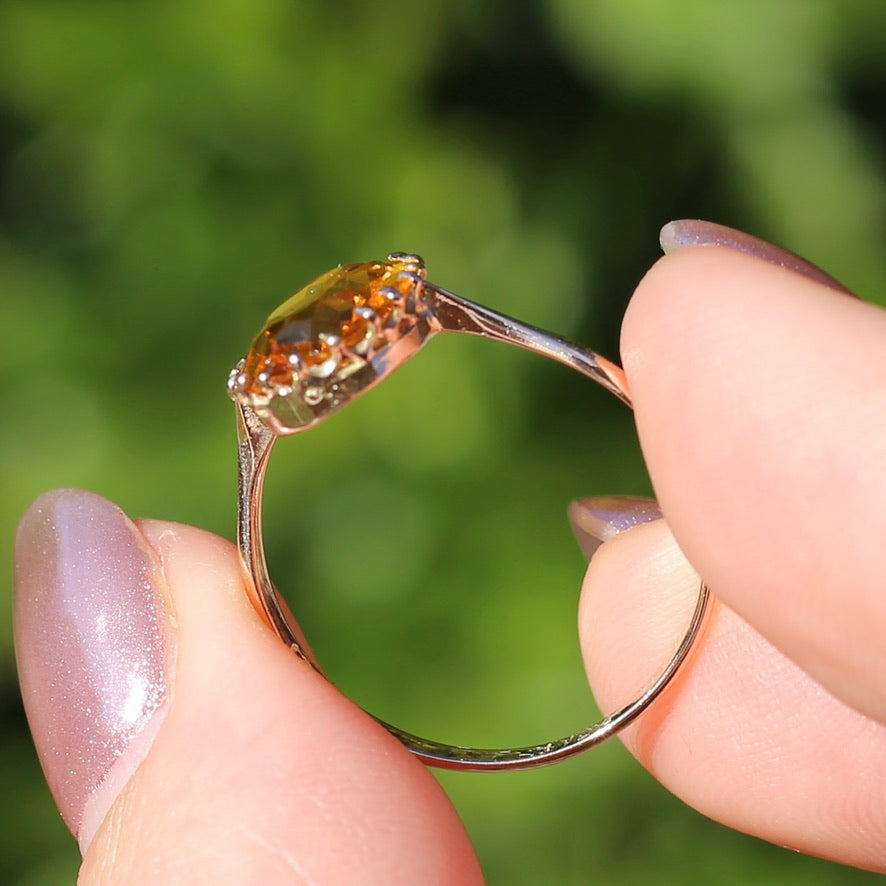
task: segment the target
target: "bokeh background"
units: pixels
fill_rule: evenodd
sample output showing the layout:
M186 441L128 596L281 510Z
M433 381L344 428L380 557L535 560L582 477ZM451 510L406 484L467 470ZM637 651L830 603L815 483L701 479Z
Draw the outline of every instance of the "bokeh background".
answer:
M669 0L376 0L132 0L5 0L0 11L0 549L9 564L15 523L28 502L49 486L83 486L110 496L131 514L178 519L232 537L235 499L234 413L224 391L225 376L271 309L295 288L333 265L410 249L425 256L434 282L616 356L619 320L633 287L658 254L657 229L670 218L703 216L755 232L810 257L869 299L885 299L886 9L880 0ZM475 340L443 337L379 389L312 433L283 442L273 462L266 512L270 565L330 673L347 693L399 725L457 743L530 743L581 727L596 715L583 677L573 622L583 565L565 522L565 504L579 494L649 492L628 412L606 394L545 360ZM867 883L874 877L789 853L708 822L658 787L616 743L553 769L497 776L442 774L493 883ZM10 571L0 582L0 883L71 883L78 858L43 785L18 697L9 613Z

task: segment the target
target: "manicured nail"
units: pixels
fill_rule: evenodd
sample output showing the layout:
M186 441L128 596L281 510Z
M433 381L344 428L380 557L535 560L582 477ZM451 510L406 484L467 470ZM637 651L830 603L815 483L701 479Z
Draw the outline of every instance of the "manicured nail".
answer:
M140 532L118 507L96 494L71 489L48 492L34 502L20 521L15 548L15 643L22 695L41 765L61 815L85 851L114 800L149 750L166 710L173 644L169 637L164 582L157 560Z
M663 227L660 233L661 248L667 254L687 246L698 245L716 245L736 250L766 261L843 293L852 294L844 285L818 267L792 252L745 233L722 225L700 220L680 220L670 222Z
M592 557L601 544L614 536L635 526L662 518L662 513L656 501L648 498L624 496L607 496L578 499L570 503L568 513L573 530L580 547L588 560Z

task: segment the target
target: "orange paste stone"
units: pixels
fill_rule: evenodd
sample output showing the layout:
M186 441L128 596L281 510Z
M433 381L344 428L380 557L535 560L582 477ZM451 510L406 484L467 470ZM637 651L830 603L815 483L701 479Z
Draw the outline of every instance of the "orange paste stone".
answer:
M373 309L382 325L397 307L382 289L390 286L405 297L413 284L409 277L397 277L403 271L416 271L416 264L402 261L378 261L342 265L318 277L293 295L272 313L251 346L242 369L246 379L245 392L264 396L281 387L293 386L298 376L298 365L319 367L331 358L331 348L319 336L323 334L339 337L346 348L354 348L364 341L371 328L371 321L355 312L354 308L367 307ZM294 364L290 355L297 355Z

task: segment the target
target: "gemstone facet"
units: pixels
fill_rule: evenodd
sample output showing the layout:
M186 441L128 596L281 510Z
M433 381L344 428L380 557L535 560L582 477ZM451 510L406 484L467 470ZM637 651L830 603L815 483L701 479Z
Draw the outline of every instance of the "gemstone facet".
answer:
M429 334L428 319L420 298L425 273L424 264L418 256L396 253L381 261L343 265L325 273L295 293L270 315L263 329L254 340L245 358L231 371L228 381L228 392L235 401L250 407L279 433L291 433L310 426L375 382L388 370L387 354L406 338L415 338L417 342L389 367L397 365Z

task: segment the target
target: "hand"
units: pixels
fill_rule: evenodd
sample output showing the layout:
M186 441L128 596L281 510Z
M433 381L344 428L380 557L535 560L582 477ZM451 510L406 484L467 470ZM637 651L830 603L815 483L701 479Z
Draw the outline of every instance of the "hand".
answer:
M650 672L649 657L667 658L685 624L698 584L680 548L718 598L699 647L664 698L622 736L630 749L652 774L689 804L720 822L774 842L852 865L886 871L886 459L886 311L735 251L707 246L679 250L658 263L639 286L624 322L622 347L641 443L665 519L618 535L593 557L583 592L579 625L589 678L603 710L619 704Z
M705 813L742 830L851 864L886 870L886 599L882 593L886 503L883 474L886 313L733 250L704 247L666 257L643 280L625 322L624 357L650 473L667 519L622 533L593 557L583 595L580 628L591 683L605 710L623 703L650 674L650 656L667 657L683 629L698 583L673 537L720 598L696 652L666 696L624 735L629 748L666 786ZM456 814L431 775L378 725L285 649L266 629L248 604L231 544L189 527L151 521L133 524L109 502L87 493L61 490L38 499L22 520L16 551L16 633L23 693L42 764L62 813L84 850L82 882L480 882L479 866Z

